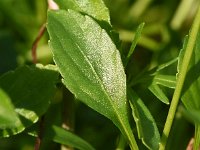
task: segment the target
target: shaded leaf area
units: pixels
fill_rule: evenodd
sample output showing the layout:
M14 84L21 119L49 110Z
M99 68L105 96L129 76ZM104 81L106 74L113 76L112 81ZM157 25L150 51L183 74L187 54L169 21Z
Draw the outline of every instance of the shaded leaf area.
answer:
M145 146L149 149L155 150L158 149L160 140L160 135L155 121L153 117L148 109L143 102L139 97L135 91L131 90L128 92L129 100L132 109L132 113L134 120L135 120L138 134L138 136L142 141Z
M4 129L8 127L14 127L16 122L20 121L19 120L13 106L9 97L0 87L0 129Z
M148 71L146 69L137 76L134 78L130 79L129 86L135 87L133 86L140 84L141 84L149 89L152 93L153 94L162 102L166 104L169 104L169 100L165 93L163 91L161 87L162 86L169 88L175 88L176 84L176 76L172 75L170 75L162 74L162 70L163 70L168 67L169 67L175 63L177 62L177 58L174 59L166 63L152 69Z
M65 91L63 94L64 97L62 97L63 101L59 102L55 99L53 104L49 108L47 113L45 113L44 122L44 127L43 136L44 140L54 141L54 142L71 147L82 150L94 150L94 149L89 143L84 140L78 135L77 135L71 131L73 127L72 123L66 122L65 123L65 124L71 126L70 131L62 128L61 126L63 126L63 120L65 120L69 118L69 113L68 115L64 114L64 111L66 111L66 109L73 109L68 107L73 107L72 105L66 104L66 101L74 100L74 96L68 91ZM35 129L32 131L36 131L39 129ZM75 115L71 112L70 110L71 115ZM64 90L66 90L65 87ZM61 91L56 91L59 92Z
M200 116L199 113L200 115L200 110L194 110L196 109L190 110L186 110L188 109L181 108L181 111L186 118L191 122L194 124L199 124L200 126Z
M67 11L61 10L54 12L50 11L48 14L48 31L50 35L50 46L53 52L55 62L59 69L63 78L63 82L70 91L79 99L90 107L112 120L117 127L129 138L134 139L129 124L127 115L126 92L126 78L123 67L119 52L107 33L91 18L87 16L84 16L74 11L70 10Z
M44 138L51 140L53 140L55 142L65 145L82 150L94 150L94 148L88 143L76 135L71 132L64 129L60 127L54 125L54 126L49 127L47 131L44 134Z
M28 67L29 66L24 66L19 68L14 71L11 71L5 74L0 77L0 88L4 90L5 92L9 97L19 117L20 121L15 122L15 126L11 128L7 128L3 130L0 130L0 136L8 137L8 136L22 132L25 128L31 125L37 121L41 115L45 113L49 105L50 101L54 95L55 89L55 85L58 79L58 73L55 66L50 65L46 66L41 65L37 64L39 65ZM8 114L11 115L13 114Z

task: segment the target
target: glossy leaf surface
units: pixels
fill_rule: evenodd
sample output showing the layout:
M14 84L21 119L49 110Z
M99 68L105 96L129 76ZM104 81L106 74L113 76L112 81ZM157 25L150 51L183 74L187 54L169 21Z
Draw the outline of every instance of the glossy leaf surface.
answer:
M15 110L18 114L18 115L20 119L21 120L16 122L14 127L10 128L6 128L5 130L0 130L0 136L8 136L22 132L25 128L38 121L39 117L43 114L44 114L47 109L49 105L50 101L54 95L55 89L55 83L57 82L59 73L55 70L55 66L50 65L45 67L46 66L41 65L37 65L32 67L24 66L19 68L14 71L6 73L0 77L0 84L1 88L5 91L10 98L12 103L14 106ZM11 115L13 114L8 114Z
M93 19L88 16L84 16L74 11L70 10L67 11L62 10L54 12L50 11L48 14L48 31L50 35L50 46L53 52L55 62L59 69L63 78L63 82L66 86L76 97L95 110L112 120L119 128L125 136L126 135L130 139L134 139L128 120L127 113L126 90L126 78L123 67L119 52L116 48L109 36Z
M81 12L85 14L89 15L100 21L105 21L109 23L110 21L109 11L107 7L105 5L103 1L103 0L71 0L54 0L59 6L61 9L65 9L66 10L70 9Z
M132 110L132 112L134 119L135 120L138 134L139 137L147 148L150 149L154 150L158 149L160 140L160 135L157 127L155 121L150 112L143 102L139 97L134 91L129 91L129 100Z

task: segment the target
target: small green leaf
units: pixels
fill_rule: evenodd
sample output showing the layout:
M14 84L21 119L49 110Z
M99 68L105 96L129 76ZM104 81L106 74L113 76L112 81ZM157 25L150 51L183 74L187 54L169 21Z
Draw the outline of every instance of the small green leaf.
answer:
M54 125L50 127L45 131L43 139L44 138L45 138L64 145L70 146L74 148L76 148L82 150L95 150L90 144L71 132L64 129L60 127Z
M176 77L171 75L164 75L158 74L154 77L153 81L154 83L170 88L175 88L176 84Z
M166 104L169 104L169 100L158 85L156 84L151 84L148 88L159 100Z
M136 30L136 32L133 40L131 45L130 49L126 58L125 66L126 66L130 59L131 55L132 55L139 40L143 29L145 23L141 23Z
M65 9L66 10L71 9L88 15L91 16L100 21L105 21L109 23L110 23L110 17L108 8L105 5L103 1L103 0L71 0L54 0L59 6L61 9Z
M138 135L141 140L142 138L142 141L144 144L148 149L157 150L159 146L160 139L160 135L154 119L153 118L149 110L138 96L132 89L128 94L129 94L129 98L133 116L136 123Z
M0 130L0 136L8 136L22 132L25 128L29 126L38 121L39 117L46 112L47 109L49 105L50 101L54 95L55 89L55 84L58 79L58 75L59 75L54 66L51 65L47 66L40 65L36 65L31 67L25 66L19 68L14 71L9 72L5 74L0 77L0 87L7 93L11 100L20 119L20 122L17 122L14 127L10 128L6 128L5 130Z
M9 127L14 127L17 122L21 122L20 121L16 113L9 97L0 87L0 129L11 128Z
M178 61L179 58L177 57L165 63L158 66L156 70L158 72L168 67L169 67Z
M48 12L48 24L47 28L50 35L50 46L54 56L54 60L63 78L63 82L68 89L79 99L90 107L112 120L114 123L130 141L133 148L137 148L128 120L126 98L126 78L123 67L119 52L109 36L93 19L88 16L84 16L79 13L72 10L64 11L63 9L55 12L51 11Z

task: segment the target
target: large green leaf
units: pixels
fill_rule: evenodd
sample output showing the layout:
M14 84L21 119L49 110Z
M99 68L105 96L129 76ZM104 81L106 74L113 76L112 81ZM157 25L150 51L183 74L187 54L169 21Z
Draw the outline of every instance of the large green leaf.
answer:
M81 12L85 14L89 15L100 21L105 21L109 23L110 23L110 19L109 12L108 8L106 7L103 1L104 0L80 0L54 0L59 6L62 9L70 9Z
M122 132L125 135L133 142L134 138L128 121L126 95L126 78L123 67L119 52L116 48L109 36L93 19L88 16L84 16L72 10L64 11L63 9L55 12L48 12L48 24L47 28L50 35L50 46L53 52L55 62L58 67L63 78L63 81L67 88L79 99L98 112L111 119Z
M9 127L13 127L15 124L15 123L19 121L19 119L16 113L9 97L0 87L0 129L4 129Z
M129 98L133 116L136 123L138 135L144 144L148 149L157 150L159 146L160 139L160 135L157 127L155 121L150 112L143 102L136 93L132 90L127 94L129 94Z
M53 140L55 142L69 146L82 150L94 150L94 148L88 143L76 135L60 127L56 126L52 125L54 126L49 127L45 132L44 134L44 138L51 140Z
M0 87L7 93L11 100L15 108L15 110L18 114L20 119L20 121L16 122L14 127L3 129L5 130L0 130L0 136L9 136L23 131L24 129L37 121L41 115L45 113L54 94L55 90L55 83L58 78L58 73L55 69L55 66L51 66L51 65L45 67L41 65L38 65L30 67L27 66L21 67L15 70L16 71L9 72L5 74L0 77Z

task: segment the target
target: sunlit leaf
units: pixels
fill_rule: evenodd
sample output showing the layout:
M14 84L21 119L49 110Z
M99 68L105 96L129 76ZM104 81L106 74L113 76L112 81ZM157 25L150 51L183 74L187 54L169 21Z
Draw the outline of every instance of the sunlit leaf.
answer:
M107 33L91 18L88 16L84 16L72 10L64 11L63 9L55 12L50 11L48 14L48 24L47 28L50 35L50 45L54 56L54 60L63 78L63 82L70 91L79 99L90 107L112 120L117 127L121 130L123 134L133 141L134 139L128 120L127 112L126 91L126 78L123 67L119 52Z
M59 75L55 68L56 67L51 65L45 66L41 65L31 66L33 67L24 66L19 68L14 71L9 72L5 74L0 77L0 86L7 94L10 98L12 103L14 106L16 112L17 112L20 119L20 122L16 122L14 127L10 128L6 128L5 130L0 130L0 136L8 136L22 132L25 128L38 121L39 117L46 112L47 109L49 105L50 101L54 95L55 89L55 83L56 83L58 79L58 75ZM13 114L8 114L11 115Z
M157 127L155 121L150 112L143 102L139 97L134 91L129 91L129 98L133 116L136 123L138 135L139 137L147 148L154 150L158 149L160 140L160 135Z
M110 23L110 19L109 12L108 8L106 7L103 1L104 0L81 0L83 1L77 0L54 0L59 6L62 9L70 9L81 12L83 13L91 16L98 20L106 21L106 22Z

